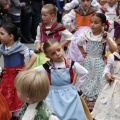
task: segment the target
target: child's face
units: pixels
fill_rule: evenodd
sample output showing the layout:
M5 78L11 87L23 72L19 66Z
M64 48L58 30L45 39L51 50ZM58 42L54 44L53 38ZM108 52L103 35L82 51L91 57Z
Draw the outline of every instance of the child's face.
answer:
M96 16L92 16L90 22L90 26L92 31L94 35L96 35L100 34L102 29L103 29L104 25L101 21L101 19L100 18Z
M120 54L120 39L119 37L116 41L118 51Z
M6 32L4 28L1 27L0 30L0 42L3 44L9 44L11 40L10 37L11 39L11 35Z
M85 10L89 8L91 4L91 0L81 0L81 6L84 8L82 9L86 9Z
M56 62L62 62L63 60L64 51L63 50L59 43L55 42L57 43L55 43L47 48L46 51L46 56L52 60Z
M27 101L27 96L18 91L17 90L17 94L19 98L22 102L27 102L28 100Z
M42 18L42 22L46 24L49 24L51 21L52 20L54 19L54 14L50 14L49 11L50 10L43 7L41 11Z
M107 0L108 5L111 7L113 7L117 2L117 0Z

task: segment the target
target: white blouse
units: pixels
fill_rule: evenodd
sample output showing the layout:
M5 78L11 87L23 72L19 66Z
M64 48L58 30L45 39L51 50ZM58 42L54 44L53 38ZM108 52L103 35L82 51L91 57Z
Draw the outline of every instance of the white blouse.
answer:
M70 10L73 9L81 3L79 1L81 0L73 0L69 3L66 3L64 7L62 7L66 10ZM101 7L99 3L98 4L97 0L92 0L91 5L95 7L97 10Z
M87 76L88 72L84 67L79 64L80 63L75 62L73 66L72 65L73 72L78 74L76 81L75 86L78 91L80 91L80 90L86 79L86 74ZM64 62L54 62L54 67L57 68L65 68L66 67ZM45 71L46 73L46 71L42 65L37 67L34 69L41 71Z
M63 38L64 36L64 40L73 40L74 38L73 34L71 33L66 29L62 31L59 31L59 36L60 34ZM41 42L40 37L40 26L38 24L37 30L37 34L35 42Z
M112 68L112 64L114 61L114 55L116 55L120 60L120 56L119 53L115 52L112 54L110 54L107 60L107 65L105 67L103 77L106 73L110 73Z

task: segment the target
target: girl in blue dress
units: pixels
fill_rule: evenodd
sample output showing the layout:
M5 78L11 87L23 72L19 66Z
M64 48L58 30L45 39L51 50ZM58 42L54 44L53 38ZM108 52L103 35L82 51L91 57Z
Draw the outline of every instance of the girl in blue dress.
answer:
M50 39L45 42L43 48L46 55L50 60L44 64L34 69L42 70L43 71L47 71L47 73L49 77L51 86L50 85L50 90L48 95L45 101L47 104L57 116L60 120L87 120L86 116L84 112L83 107L81 103L81 101L76 89L73 84L75 82L74 77L74 73L77 73L79 76L79 80L84 80L87 74L88 73L86 69L79 64L79 63L71 61L70 59L64 57L64 53L62 48L60 44L54 39Z
M19 38L19 32L17 30L17 26L11 23L4 23L0 28L0 39L1 43L0 48L0 56L3 56L4 62L4 68L2 79L0 85L0 91L5 98L5 99L7 102L11 113L13 117L17 117L19 113L19 111L23 103L23 102L20 101L17 95L17 92L14 86L14 79L19 71L27 70L28 69L32 66L36 59L36 57L35 53L26 46L24 44L20 43ZM25 57L29 56L29 60L27 64L25 66L24 59Z

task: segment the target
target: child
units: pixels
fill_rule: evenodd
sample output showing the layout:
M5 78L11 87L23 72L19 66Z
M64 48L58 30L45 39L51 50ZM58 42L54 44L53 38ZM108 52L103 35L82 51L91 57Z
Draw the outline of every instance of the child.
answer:
M23 103L18 99L15 87L14 86L14 79L19 70L23 70L21 71L29 69L32 66L36 59L36 57L35 53L23 44L21 44L18 38L19 38L19 34L17 30L17 28L14 24L10 23L4 23L0 28L0 40L2 44L0 46L0 56L3 55L4 61L4 68L2 80L0 84L0 90L3 95L5 98L9 106L10 111L11 111L12 114L13 112L13 116L17 116L17 112L18 113L20 108ZM25 65L24 61L24 57L26 57L27 56L31 57L30 58L27 64Z
M101 118L105 120L119 120L120 118L120 113L119 115L120 111L120 73L119 75L120 71L120 33L118 33L118 35L116 37L117 50L112 54L108 57L107 64L105 67L104 72L105 77L107 81L107 82L103 88L95 104L95 106L93 110L92 115L95 120L101 120Z
M18 96L21 100L22 101L26 103L22 106L22 108L20 116L20 120L57 120L59 119L55 116L53 114L46 104L42 101L45 99L49 92L49 80L45 72L35 71L27 71L29 70L21 72L16 76L15 81L15 86L17 90Z
M7 103L4 98L2 94L1 93L0 91L0 120L10 120L10 113Z
M73 39L73 35L60 23L55 22L55 18L56 16L57 10L55 6L56 5L51 4L47 4L43 6L41 11L42 17L42 23L38 26L37 31L36 41L35 42L36 46L36 50L41 52L39 58L40 56L40 61L38 58L34 66L32 67L35 67L44 63L48 60L45 56L42 51L42 46L45 41L49 38L54 38L58 41L61 42L61 37L64 36L65 42L64 40L61 44L63 45L63 47L69 43L71 39L72 40Z
M74 7L79 6L80 2L80 0L73 0L69 3L65 4L64 9L66 11L71 11L69 10L76 8ZM92 6L94 6L98 11L100 7L101 7L99 3L95 0L92 0L91 5Z
M102 29L106 28L107 24L105 15L102 13L97 13L92 16L91 15L91 20L90 24L91 30L89 30L85 32L79 36L78 35L77 42L78 46L81 47L86 41L87 46L86 51L86 53L83 48L82 54L85 56L86 56L84 63L84 67L89 71L89 73L86 78L87 79L85 84L84 84L82 89L83 95L83 97L86 101L90 110L92 110L92 109L94 105L95 100L96 100L102 85L104 82L105 81L101 79L102 77L104 67L104 63L103 58L107 49L109 48L111 52L114 52L116 49L112 41L105 31Z
M116 11L116 15L117 15L114 19L114 31L115 29L114 33L114 37L115 39L120 30L120 1L118 1L118 3Z
M62 48L59 42L54 39L48 39L44 44L43 49L46 55L50 60L44 64L34 69L36 69L40 71L46 71L48 74L50 81L50 85L51 85L49 93L45 101L47 104L57 116L60 120L87 120L87 119L82 106L81 101L78 94L76 88L72 84L76 82L72 79L74 78L74 73L77 73L79 76L79 81L78 79L79 83L81 80L84 81L87 74L88 73L87 70L76 62L74 62L67 58L64 58L64 53Z
M77 8L70 11L71 12L63 16L63 23L67 28L69 25L69 29L72 29L70 30L75 32L74 36L77 37L83 32L91 28L89 26L90 22L90 18L96 11L97 10L93 7L91 5L92 0L81 0L80 4L82 5ZM73 60L78 62L81 63L83 62L84 58L79 50L79 49L76 43L76 39L75 39L71 41L68 52L68 56ZM72 21L74 20L76 21L76 25L74 25ZM86 46L87 45L84 45L84 50Z

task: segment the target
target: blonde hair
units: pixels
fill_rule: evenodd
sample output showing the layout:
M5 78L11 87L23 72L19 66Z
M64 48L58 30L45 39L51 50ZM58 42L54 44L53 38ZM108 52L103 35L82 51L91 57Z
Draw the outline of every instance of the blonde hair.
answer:
M14 84L15 82L15 86L18 91L19 92L20 92L25 95L29 97L31 100L36 102L37 101L43 101L46 97L48 94L50 85L48 77L46 73L44 72L39 71L35 70L28 70L21 72L16 76L15 80Z
M55 5L51 4L45 4L43 7L43 8L48 9L50 14L54 14L56 16L58 9Z

